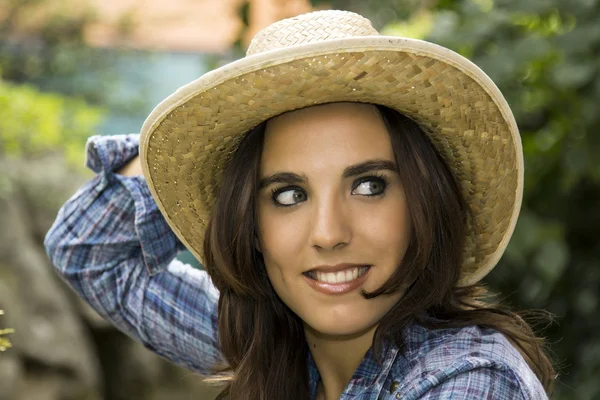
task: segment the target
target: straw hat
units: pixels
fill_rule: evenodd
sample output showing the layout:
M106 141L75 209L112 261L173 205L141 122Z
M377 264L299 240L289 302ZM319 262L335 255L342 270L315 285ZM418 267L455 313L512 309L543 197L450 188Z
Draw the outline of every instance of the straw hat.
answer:
M243 135L263 121L287 111L318 104L343 101L379 104L395 109L413 119L429 137L452 171L473 213L464 251L465 259L459 285L475 283L488 273L498 262L513 232L521 205L523 182L523 162L520 138L514 117L502 94L486 74L465 58L443 47L419 40L379 35L368 20L356 14L342 11L319 11L276 22L257 34L251 43L245 57L208 73L182 87L155 108L142 127L140 149L143 169L150 190L171 228L192 253L201 260L204 234L219 185L221 171Z

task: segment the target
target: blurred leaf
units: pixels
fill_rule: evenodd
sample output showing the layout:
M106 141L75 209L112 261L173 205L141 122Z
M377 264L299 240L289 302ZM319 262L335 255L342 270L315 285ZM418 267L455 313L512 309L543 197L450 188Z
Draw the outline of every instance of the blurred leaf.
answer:
M0 329L0 352L5 352L8 348L12 347L12 343L6 338L4 336L15 332L14 329L8 328L4 328L6 329ZM0 316L4 315L4 311L0 309Z
M554 240L548 240L540 246L533 260L533 267L537 269L538 274L542 279L547 287L552 287L561 276L563 273L569 260L568 248L564 241Z
M57 151L63 151L68 159L75 163L82 164L82 150L88 137L95 133L94 130L101 120L103 113L99 108L89 106L80 100L70 98L57 94L43 93L28 85L16 85L0 80L0 155L11 156L30 156L40 152Z
M598 70L597 63L592 60L585 60L569 59L559 64L555 65L552 71L552 78L556 85L568 89L575 89L578 87L586 84L593 79Z
M406 22L400 22L392 23L384 27L381 32L383 35L398 36L411 38L422 39L429 34L433 25L433 16L431 12L427 10L423 10L417 13Z
M591 288L587 288L580 292L576 299L577 304L577 308L583 316L595 314L593 313L597 311L598 303L598 293Z

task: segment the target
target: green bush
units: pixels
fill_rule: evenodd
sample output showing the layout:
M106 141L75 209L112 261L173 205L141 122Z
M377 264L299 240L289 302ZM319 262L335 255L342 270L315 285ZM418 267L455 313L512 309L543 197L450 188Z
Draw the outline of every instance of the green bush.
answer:
M15 157L31 157L52 151L63 153L67 160L72 163L82 165L83 149L87 138L95 133L95 129L101 120L104 112L99 108L90 106L82 100L51 93L43 93L32 86L13 84L0 79L0 156Z

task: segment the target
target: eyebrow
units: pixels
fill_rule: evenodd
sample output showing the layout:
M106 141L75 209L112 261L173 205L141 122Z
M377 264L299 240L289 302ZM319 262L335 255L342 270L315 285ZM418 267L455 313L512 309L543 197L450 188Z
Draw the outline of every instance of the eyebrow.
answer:
M398 171L396 164L392 161L380 159L372 159L346 167L342 175L344 179L375 171L388 170L394 172ZM264 177L259 181L258 190L264 189L264 188L276 183L291 184L300 184L308 182L307 176L290 172L280 172Z
M300 175L295 173L287 172L282 172L280 173L276 173L269 176L263 178L259 181L258 190L264 189L264 188L276 183L293 184L297 184L306 183L308 179L305 175Z
M342 175L344 179L359 175L370 172L384 170L388 170L397 173L398 169L395 162L387 160L379 159L374 159L363 162L349 166L345 169Z

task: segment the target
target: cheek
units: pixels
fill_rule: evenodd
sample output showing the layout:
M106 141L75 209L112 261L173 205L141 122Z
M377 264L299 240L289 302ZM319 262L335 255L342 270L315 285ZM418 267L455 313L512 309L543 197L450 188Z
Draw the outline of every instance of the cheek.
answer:
M380 207L371 207L369 211L361 214L359 224L361 231L372 247L382 254L403 254L410 237L410 220L408 210L403 197L388 199L382 203Z
M297 278L302 270L301 252L304 242L301 232L302 228L292 216L270 211L259 213L259 221L258 225L259 241L267 274L275 292L286 305L292 309L295 313L299 313L297 293L297 287L299 283Z
M303 232L304 230L301 221L299 213L288 214L263 208L259 210L258 217L258 232L260 248L269 270L274 265L280 266L285 265L289 265L297 256L306 242Z

